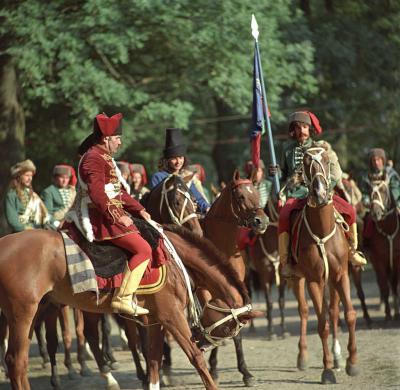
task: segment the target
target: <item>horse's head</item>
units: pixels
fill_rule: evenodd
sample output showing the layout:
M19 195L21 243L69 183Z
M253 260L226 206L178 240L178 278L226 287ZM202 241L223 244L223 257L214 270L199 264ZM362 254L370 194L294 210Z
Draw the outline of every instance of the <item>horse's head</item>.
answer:
M240 226L251 228L256 234L260 234L264 233L268 226L269 221L266 215L259 205L259 195L253 184L253 176L255 171L250 179L242 179L237 169L234 174L232 182L227 186L226 190L231 192L231 204L232 212L237 219Z
M309 190L309 204L316 207L325 205L332 199L332 192L330 188L331 181L330 168L330 162L327 150L321 146L313 146L305 151L303 159L303 178Z
M373 175L369 175L370 191L370 214L373 220L379 221L385 218L388 213L391 209L391 198L389 186L389 181L387 177L376 176L372 174Z
M209 301L204 306L200 320L200 328L194 329L193 339L198 343L199 348L205 350L209 349L210 344L214 347L220 345L222 340L231 338L236 336L247 322L251 319L263 316L265 313L258 311L252 311L251 303L239 308L230 308L225 303L218 299Z
M203 234L196 212L196 205L195 201L192 197L187 185L193 177L193 173L183 178L176 175L172 175L165 179L162 184L160 205L159 206L162 223L172 223L181 226L185 226L190 230L202 236Z

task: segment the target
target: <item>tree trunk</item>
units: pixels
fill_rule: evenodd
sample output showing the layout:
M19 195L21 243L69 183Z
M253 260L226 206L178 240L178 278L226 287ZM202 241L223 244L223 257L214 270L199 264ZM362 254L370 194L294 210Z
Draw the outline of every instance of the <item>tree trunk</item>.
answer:
M22 106L19 101L18 92L18 86L15 68L11 56L4 54L0 56L0 148L1 152L0 167L0 200L1 204L0 221L0 237L8 232L7 223L5 219L4 208L4 198L8 187L10 167L17 162L23 160L25 157L24 140L25 136L25 120Z

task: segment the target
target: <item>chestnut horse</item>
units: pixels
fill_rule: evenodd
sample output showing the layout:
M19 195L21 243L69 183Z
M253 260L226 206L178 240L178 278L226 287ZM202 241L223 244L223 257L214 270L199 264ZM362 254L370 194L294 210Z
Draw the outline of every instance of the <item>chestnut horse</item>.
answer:
M95 294L89 292L73 295L67 269L63 239L59 233L42 230L33 230L8 235L0 239L0 305L10 325L9 344L6 356L9 377L13 389L24 390L30 389L27 373L30 340L39 303L46 294L52 300L88 311L100 313L111 312L110 305L112 294L100 294L98 302ZM201 319L198 323L202 330L201 335L206 334L216 337L229 337L236 334L245 321L257 315L251 311L248 295L245 287L229 264L208 241L179 228L166 233L180 257L189 269L195 284L209 290L213 297L212 303L204 308ZM161 291L152 295L138 296L138 302L149 309L150 313L144 320L148 323L158 324L150 328L151 341L149 352L150 365L156 369L151 371L150 380L151 385L156 388L158 381L158 368L162 354L163 329L169 330L197 370L207 389L217 389L207 368L202 354L194 341L183 310L188 304L188 291L176 263L172 260L167 266L168 271L167 282ZM223 323L210 331L213 325L224 319ZM90 346L94 351L99 344Z
M271 289L274 281L278 289L279 295L278 299L280 312L281 321L280 325L282 338L289 334L286 330L284 313L285 303L285 294L286 280L280 277L278 249L277 230L279 215L272 198L270 198L265 209L266 214L270 220L266 231L262 234L258 235L254 244L249 251L251 264L254 268L260 285L264 292L266 302L267 334L267 339L271 340L274 335L272 312L273 307Z
M400 215L389 189L389 180L376 180L370 174L370 217L374 225L373 234L368 238L370 254L370 259L373 265L375 271L380 292L385 308L385 319L389 321L392 317L389 301L389 285L391 288L393 297L394 313L395 319L400 319L399 308L400 265Z
M204 219L202 224L205 237L209 238L215 245L220 250L228 257L231 265L237 272L241 281L244 281L246 268L244 260L238 248L236 243L239 227L243 226L250 228L257 234L261 234L267 229L268 219L264 212L259 206L259 196L257 191L253 185L255 170L250 179L241 179L238 171L235 171L232 181L221 191L220 195L214 202L209 211ZM254 385L254 377L248 370L247 366L244 359L241 336L239 334L234 340L237 358L238 370L242 373L244 383L248 386ZM214 378L217 378L217 348L213 348L209 359L210 365L210 370ZM203 291L201 293L203 300L207 301L211 296Z
M346 321L349 333L348 346L349 356L346 363L346 373L352 376L358 374L355 334L356 314L351 301L348 268L348 244L345 234L346 225L341 217L334 209L330 187L331 179L330 175L329 158L325 148L314 145L305 152L303 161L304 167L304 178L309 190L306 206L299 212L291 214L291 227L298 226L298 232L297 249L291 248L292 255L297 261L294 267L295 277L293 281L293 289L298 301L298 308L300 316L300 329L299 352L297 362L298 368L302 369L306 366L307 356L306 330L308 315L308 306L305 296L305 284L312 299L318 322L318 332L321 339L323 350L323 361L324 369L321 376L321 383L336 383L333 361L328 345L329 328L327 303L325 297L325 288L329 286L331 299L329 307L332 321L337 324L339 312L338 303L335 299L337 293L344 307Z

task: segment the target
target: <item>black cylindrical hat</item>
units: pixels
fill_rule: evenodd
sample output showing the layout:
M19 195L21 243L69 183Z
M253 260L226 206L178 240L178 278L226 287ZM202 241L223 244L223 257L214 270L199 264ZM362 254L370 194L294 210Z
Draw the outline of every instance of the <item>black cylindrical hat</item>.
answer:
M176 128L166 128L166 134L165 147L163 153L165 158L170 158L180 156L185 156L186 154L187 147L184 141L182 133L182 129Z

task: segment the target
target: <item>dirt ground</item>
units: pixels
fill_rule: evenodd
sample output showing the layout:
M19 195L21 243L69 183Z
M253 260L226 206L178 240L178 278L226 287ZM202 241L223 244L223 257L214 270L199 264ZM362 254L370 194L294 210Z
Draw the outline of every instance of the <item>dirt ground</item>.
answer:
M316 389L321 387L320 380L322 369L322 353L320 340L316 331L316 318L311 311L309 326L309 368L305 371L297 371L296 364L298 333L298 318L296 302L292 293L287 292L286 315L289 336L283 339L279 336L271 341L266 341L266 320L262 318L256 320L256 333L250 333L247 327L243 330L245 357L250 370L257 380L256 384L258 389ZM329 385L324 388L347 389L400 389L400 323L393 321L386 325L383 314L379 309L379 295L373 270L366 270L363 275L364 288L367 299L367 303L373 322L372 330L365 327L359 303L353 288L353 301L357 310L357 345L361 374L356 377L348 377L343 369L336 373L337 385ZM199 377L177 344L173 344L173 366L172 379L174 386L170 389L199 389L203 388ZM120 364L119 370L112 372L123 390L142 389L141 383L137 380L130 352L122 351L116 326L113 326L113 344L115 348L115 354ZM233 342L229 341L219 352L219 366L220 370L219 385L221 389L236 389L244 386L240 375L237 370ZM61 351L57 356L63 389L105 389L105 382L98 374L93 360L88 363L93 372L93 376L70 380L63 365L63 356ZM50 367L43 370L35 339L31 348L29 372L32 389L52 389L49 380ZM340 337L343 356L346 357L347 330L343 328ZM261 295L255 297L255 308L263 310L265 307ZM9 389L9 384L1 373L0 390ZM277 305L275 303L275 324L279 324ZM74 352L74 363L77 370L76 354Z

